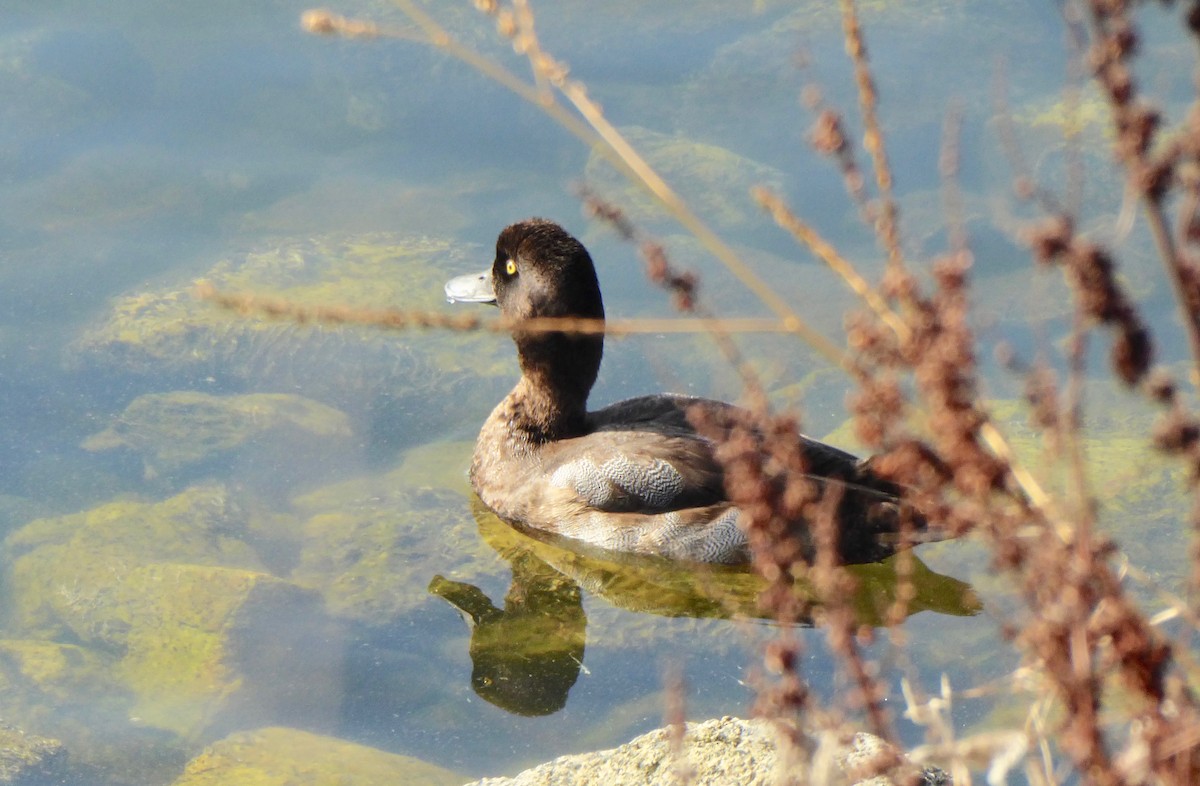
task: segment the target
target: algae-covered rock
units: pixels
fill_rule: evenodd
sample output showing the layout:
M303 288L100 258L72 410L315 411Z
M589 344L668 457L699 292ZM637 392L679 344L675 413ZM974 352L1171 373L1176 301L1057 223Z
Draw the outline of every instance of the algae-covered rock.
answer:
M293 500L293 507L304 520L299 562L291 578L299 584L316 588L324 595L329 613L374 624L384 624L427 600L426 587L434 573L474 576L482 570L495 570L498 564L494 554L479 538L463 490L450 490L440 484L431 487L422 482L443 473L436 469L439 454L449 455L457 479L450 488L465 487L464 472L470 448L463 442L421 450L391 471L319 489Z
M116 672L136 697L132 712L139 723L190 736L204 729L277 721L289 717L326 718L336 712L340 646L332 642L333 633L320 611L319 597L290 583L259 572L219 567L162 563L139 567L113 591L112 604L97 612L101 624L118 633L124 652Z
M1100 504L1102 516L1119 530L1131 515L1139 527L1145 525L1147 516L1179 514L1182 522L1186 495L1184 491L1184 467L1155 449L1150 438L1154 415L1148 404L1105 384L1093 383L1085 386L1086 407L1080 442L1088 487ZM1017 456L1047 490L1065 499L1073 493L1069 461L1047 436L1039 433L1028 422L1028 405L1013 400L997 400L988 403L993 416L1003 427Z
M69 752L69 761L54 764L67 770L53 779L24 781L19 783L103 783L115 786L166 782L183 764L179 740L154 728L131 726L128 722L134 696L115 674L118 654L90 647L42 640L0 639L0 717L29 731L61 741L64 752ZM0 750L8 745L0 731Z
M85 440L82 447L93 452L124 448L143 455L148 474L169 472L256 441L275 440L301 449L307 437L310 448L321 445L327 450L331 440L351 436L349 417L332 407L293 394L251 394L236 396L221 396L192 391L179 391L171 393L142 395L133 401L111 426Z
M487 186L477 178L447 183L440 177L436 186L410 185L379 177L377 172L338 171L318 177L305 191L289 195L262 209L247 214L241 224L243 231L274 234L303 233L315 226L337 227L344 232L369 232L385 226L393 231L436 231L457 232L469 223L471 211L466 200L476 197ZM351 95L350 106L362 106L365 102Z
M286 389L324 400L341 395L379 395L384 391L394 399L393 412L420 411L422 425L439 419L438 402L445 402L454 414L465 400L494 401L498 394L479 382L492 373L512 377L504 343L496 336L445 332L399 332L380 329L308 324L236 314L196 298L190 280L153 291L134 292L118 300L109 314L72 344L71 357L75 363L107 372L181 377L195 384L234 384L261 390ZM376 234L356 236L325 236L306 241L294 241L222 260L203 275L216 290L284 300L298 306L343 306L351 308L436 310L444 307L443 284L449 277L486 265L487 254L447 240L408 235Z
M197 175L190 175L171 165L176 160L152 149L120 146L108 149L89 149L46 177L31 181L21 188L20 198L11 202L14 218L51 232L115 231L141 224L196 221L208 207L230 197L228 191Z
M0 693L5 697L0 703L0 717L19 720L23 723L44 726L50 714L64 707L85 705L111 697L115 692L103 677L111 666L111 657L78 645L39 640L0 639Z
M15 630L48 638L69 638L114 655L114 661L89 686L92 691L127 690L132 702L131 714L140 723L186 736L247 717L269 723L293 711L320 718L337 705L329 675L337 673L338 647L330 630L316 594L264 573L252 550L234 536L241 525L241 514L219 487L194 488L160 503L114 502L80 514L33 522L7 538L9 591L7 615ZM86 651L34 650L20 650L26 670L53 684L52 676L87 656Z
M245 786L331 786L338 783L364 786L404 784L414 786L457 786L465 780L464 776L412 757L394 754L339 739L290 728L270 727L235 733L213 744L189 762L182 776L172 786L225 786L230 783Z
M67 753L61 741L26 733L13 725L0 721L0 784L42 784L59 783L65 768Z
M43 141L45 129L53 128L64 134L104 114L106 108L79 86L71 84L60 75L46 72L37 62L37 51L53 37L49 30L23 26L7 28L0 40L0 101L7 108L2 122L5 133L0 134L0 163L11 166L10 172L28 164L26 158L33 139ZM8 205L17 206L19 200L12 200Z
M85 512L60 517L35 520L5 538L8 587L5 609L15 631L44 634L49 639L68 631L84 642L107 637L96 613L105 611L131 570L151 563L174 562L258 569L262 566L251 548L239 539L242 524L240 510L222 486L201 486L157 503L128 500L112 501Z
M699 214L717 227L727 229L764 226L768 221L749 197L752 186L763 185L778 190L782 189L783 175L777 170L719 146L638 127L627 127L621 132L647 161ZM605 196L616 201L634 214L660 220L667 215L656 200L634 185L597 153L593 153L585 167L585 178Z

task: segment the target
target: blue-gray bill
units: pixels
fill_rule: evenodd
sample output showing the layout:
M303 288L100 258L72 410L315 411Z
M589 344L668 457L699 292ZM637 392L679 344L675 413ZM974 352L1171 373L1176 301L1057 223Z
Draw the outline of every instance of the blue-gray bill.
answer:
M495 303L496 297L493 289L491 272L490 268L478 273L463 275L451 279L443 286L448 302L453 303L459 302L468 303Z

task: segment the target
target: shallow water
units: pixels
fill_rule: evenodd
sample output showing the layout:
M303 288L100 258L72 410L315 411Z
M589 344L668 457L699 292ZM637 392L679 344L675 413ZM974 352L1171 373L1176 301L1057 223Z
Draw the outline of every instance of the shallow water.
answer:
M662 723L666 674L682 676L689 718L746 714L753 700L758 646L775 631L763 621L728 621L721 610L753 608L748 578L590 561L517 536L473 507L464 477L471 439L516 370L505 337L307 327L245 319L194 302L192 280L319 305L463 310L442 303L440 281L486 265L497 229L529 214L557 218L589 243L612 316L670 315L668 299L646 284L633 250L582 217L572 187L585 177L668 243L677 264L699 271L705 296L719 314L764 315L764 309L683 233L547 117L461 64L409 41L326 41L299 30L303 2L9 2L0 44L0 514L6 585L0 718L67 745L72 783L171 783L205 745L235 730L280 724L420 758L467 775L503 774L563 753L613 746ZM838 17L828 7L764 1L739 9L725 2L557 3L537 11L540 36L689 200L823 333L838 341L849 294L751 205L744 189L765 181L869 273L881 262L833 167L808 149L800 89L815 80L832 103L854 107ZM1031 278L1012 230L1031 209L1015 201L993 111L997 83L1038 179L1062 183L1064 37L1054 12L1041 4L931 3L873 6L864 13L910 253L927 258L946 244L936 160L947 106L962 114L962 207L976 256L978 326L985 350L1005 340L1027 357L1065 334L1064 292L1050 276ZM1019 665L996 628L1007 607L1005 587L972 543L940 543L917 551L931 571L928 607L902 624L910 644L897 653L877 643L898 720L901 674L934 690L943 672L956 687L990 684ZM1170 588L1185 571L1176 476L1138 440L1150 416L1124 394L1097 382L1094 455L1108 525L1154 528L1124 544L1134 563ZM641 337L611 341L594 402L663 389L735 399L740 382L703 337ZM847 381L808 351L776 337L749 337L742 347L778 403L801 406L807 432L823 436L844 422ZM1187 99L1190 45L1158 7L1143 10L1150 34L1140 79L1160 94L1173 121ZM1140 225L1119 247L1131 287L1161 335L1164 360L1180 359L1165 284ZM1081 195L1086 224L1103 235L1120 210L1121 187L1108 170L1104 135L1094 123L1079 137L1091 175ZM526 74L488 22L464 2L435 12L462 41ZM824 700L843 690L819 630L805 630L804 674ZM1004 690L956 707L959 733L1012 721ZM381 1L354 0L335 9L404 25L400 12ZM991 370L989 389L998 400L1020 395L1020 380ZM888 577L865 572L866 608L887 598ZM918 741L921 729L899 720L903 738ZM1013 428L1037 451L1016 410ZM1079 116L1087 118L1096 98L1085 91Z

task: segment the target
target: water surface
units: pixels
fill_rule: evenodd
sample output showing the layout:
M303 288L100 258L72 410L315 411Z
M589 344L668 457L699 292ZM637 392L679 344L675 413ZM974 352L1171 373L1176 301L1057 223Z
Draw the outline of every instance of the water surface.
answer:
M195 278L312 304L442 309L440 281L488 264L496 231L531 214L557 219L589 242L612 316L671 314L668 298L645 283L635 251L582 217L572 187L585 178L669 244L677 264L699 271L703 292L719 313L762 316L766 311L688 237L546 116L460 63L412 42L321 40L299 30L303 2L9 2L0 50L0 527L6 535L3 719L67 745L74 783L170 783L206 744L236 730L276 724L319 732L475 775L507 773L562 753L612 746L663 723L665 673L683 677L689 718L748 713L767 622L727 620L686 574L584 561L516 536L474 507L464 477L474 431L515 377L507 338L261 323L196 305L189 291ZM832 165L809 150L800 91L810 83L850 111L855 102L837 17L825 4L556 3L537 10L540 35L684 196L825 334L841 342L842 312L852 301L839 282L758 213L744 190L767 182L868 273L882 264ZM948 106L962 114L962 206L976 257L978 325L985 353L1003 339L1028 356L1065 333L1064 289L1050 276L1033 277L1013 230L1032 209L1014 200L994 114L999 90L1036 176L1054 188L1063 182L1065 39L1055 11L1038 3L875 3L865 14L909 251L926 259L947 242L936 161ZM918 551L931 570L929 607L906 620L903 653L876 644L894 698L904 673L933 689L944 672L955 686L989 685L1019 665L997 630L1006 591L975 545L950 542ZM1170 587L1184 571L1173 470L1150 455L1138 437L1150 417L1124 394L1097 382L1094 444L1107 524L1116 531L1136 520L1162 534L1129 539L1129 555ZM735 399L740 382L704 337L643 337L611 341L594 402L665 389ZM808 433L824 435L843 423L847 380L794 341L747 337L743 348L777 402L800 406ZM1187 95L1188 43L1158 7L1143 10L1150 33L1142 74L1176 122ZM1119 243L1130 284L1161 333L1165 360L1178 360L1165 285L1140 226ZM1086 225L1104 237L1121 208L1099 121L1079 136L1090 174L1080 198ZM464 3L434 9L456 36L522 75L528 73L488 21ZM805 630L804 674L825 701L844 690L819 630ZM1012 721L1014 709L995 696L959 705L954 719L961 733ZM402 14L385 3L355 0L336 9L403 25ZM1020 380L995 370L987 382L998 400L1019 396ZM1037 443L1013 409L1014 428L1032 451ZM1084 91L1079 117L1092 118L1098 99ZM722 578L749 605L744 577ZM901 736L916 742L922 731L899 721ZM887 578L865 573L862 583L887 589Z

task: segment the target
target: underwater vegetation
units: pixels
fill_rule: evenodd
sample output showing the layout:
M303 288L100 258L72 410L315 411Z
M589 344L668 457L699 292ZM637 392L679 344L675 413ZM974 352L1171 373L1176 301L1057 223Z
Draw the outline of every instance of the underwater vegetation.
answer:
M293 441L292 449L303 450L303 439L309 438L310 448L352 435L349 417L334 408L291 394L249 394L237 396L219 396L193 391L177 391L170 393L140 395L104 430L88 437L81 445L89 451L129 450L143 457L147 475L156 476L161 472L172 473L183 467L215 458L259 440L270 439L274 432Z
M393 414L421 407L420 422L432 426L453 422L454 412L430 412L428 403L471 396L482 388L480 380L500 373L502 346L482 335L452 334L396 336L344 326L302 325L271 319L230 319L227 312L195 297L191 280L164 289L134 293L117 299L110 312L78 338L69 352L71 365L107 374L146 375L160 384L163 379L222 390L274 392L296 388L321 403L354 405L360 410L385 397ZM339 304L362 309L391 307L429 309L440 302L440 281L473 263L471 249L450 241L418 236L378 234L321 237L287 243L222 260L205 272L202 280L225 291L248 291L301 304Z

